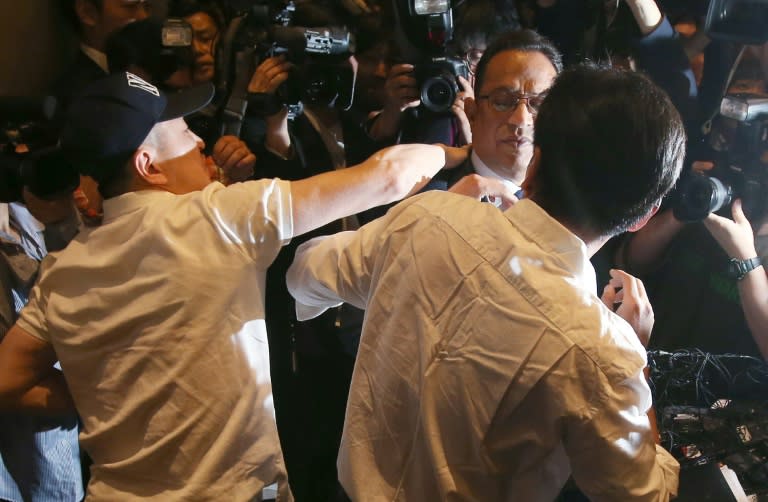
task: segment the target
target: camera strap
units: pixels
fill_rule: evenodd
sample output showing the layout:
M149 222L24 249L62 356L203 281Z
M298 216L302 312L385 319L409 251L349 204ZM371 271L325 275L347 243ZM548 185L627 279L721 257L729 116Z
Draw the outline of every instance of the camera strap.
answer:
M231 92L222 111L222 135L233 135L239 137L248 105L248 94L247 89L253 69L254 51L252 47L238 52L235 56L235 77Z

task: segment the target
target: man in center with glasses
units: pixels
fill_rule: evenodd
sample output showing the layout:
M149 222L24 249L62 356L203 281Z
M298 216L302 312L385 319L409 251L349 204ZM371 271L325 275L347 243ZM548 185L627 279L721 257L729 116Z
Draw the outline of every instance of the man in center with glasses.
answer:
M443 183L450 191L482 199L506 206L523 197L521 185L533 152L533 133L534 119L545 94L562 68L561 55L549 40L530 30L511 31L497 38L485 51L475 71L474 96L467 96L464 101L464 110L469 120L473 139L472 152L463 166L444 174L429 187L440 188L439 183Z

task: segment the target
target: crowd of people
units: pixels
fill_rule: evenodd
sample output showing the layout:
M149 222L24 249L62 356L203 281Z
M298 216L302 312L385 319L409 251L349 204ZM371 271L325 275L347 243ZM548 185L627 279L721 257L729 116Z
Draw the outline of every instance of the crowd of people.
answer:
M708 39L696 10L675 1L468 0L455 2L432 39L446 36L436 56L413 57L401 3L366 0L270 2L170 0L161 19L147 0L67 0L62 7L81 39L77 57L51 91L59 98L58 149L81 176L81 186L44 200L24 189L22 200L0 204L4 300L0 306L0 501L155 500L296 500L300 501L557 500L575 490L595 500L669 500L678 492L678 464L659 443L647 374L646 348L768 356L768 190L768 143L753 140L768 118L735 119L718 113L723 96L767 96L768 47ZM694 179L723 177L724 170L747 178L758 190L736 189L722 208L693 217L682 189ZM349 33L356 42L341 54L315 60L277 42L281 28L297 28L305 38ZM422 71L446 62L463 69L447 77L454 87L447 107L434 111ZM290 17L290 27L272 25L277 12ZM271 12L264 22L253 3Z

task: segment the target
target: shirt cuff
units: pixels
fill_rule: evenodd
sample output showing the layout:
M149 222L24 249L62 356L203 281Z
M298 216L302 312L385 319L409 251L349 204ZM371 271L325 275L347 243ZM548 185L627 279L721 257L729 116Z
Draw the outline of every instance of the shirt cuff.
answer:
M317 317L323 313L330 308L334 308L339 306L343 304L343 302L340 302L337 304L326 307L317 307L305 305L300 303L301 302L295 301L296 309L296 317L298 321L304 321L312 319Z

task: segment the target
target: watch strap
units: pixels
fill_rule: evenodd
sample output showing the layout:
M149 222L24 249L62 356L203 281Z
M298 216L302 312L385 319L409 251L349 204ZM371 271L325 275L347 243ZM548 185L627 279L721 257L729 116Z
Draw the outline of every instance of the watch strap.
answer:
M741 260L733 257L728 265L734 279L738 281L742 280L748 273L762 265L761 258L758 256L752 258L743 260Z

